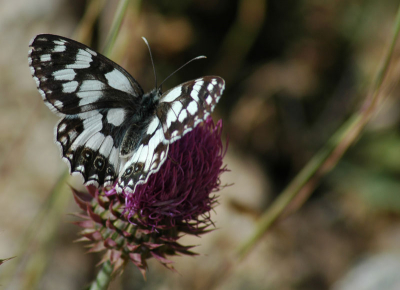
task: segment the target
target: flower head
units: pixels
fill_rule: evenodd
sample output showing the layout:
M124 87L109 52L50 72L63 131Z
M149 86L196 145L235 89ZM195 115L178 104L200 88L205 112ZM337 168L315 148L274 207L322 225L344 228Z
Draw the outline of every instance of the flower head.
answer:
M97 190L93 187L88 187L89 196L74 190L74 197L79 206L85 211L87 215L78 215L85 220L76 223L84 228L82 232L83 240L92 242L90 252L107 250L103 260L109 260L115 265L114 269L118 269L130 259L145 274L147 258L154 257L167 267L172 268L165 256L180 254L195 255L190 250L191 246L180 245L177 241L182 233L198 235L204 234L212 222L210 218L210 211L216 203L215 192L220 189L220 174L228 169L222 165L225 150L221 140L222 122L214 123L210 117L203 124L195 128L180 139L170 145L167 159L161 167L159 171L150 176L147 183L138 186L133 194L117 194L115 189L106 192Z
M137 187L134 194L123 194L126 198L126 208L129 212L129 218L138 214L141 223L145 225L157 227L157 226L170 227L179 222L201 221L202 218L208 219L207 215L216 200L213 192L218 191L220 186L219 175L227 169L223 166L223 157L225 153L221 139L222 124L221 120L215 125L212 118L208 118L202 125L197 127L178 141L171 144L167 159L158 172L150 176L148 182ZM115 194L115 190L108 193Z

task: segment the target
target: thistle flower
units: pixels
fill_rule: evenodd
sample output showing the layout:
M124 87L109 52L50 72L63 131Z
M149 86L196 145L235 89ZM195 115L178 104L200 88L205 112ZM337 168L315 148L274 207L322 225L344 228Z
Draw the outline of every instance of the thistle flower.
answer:
M170 145L168 158L157 173L150 176L147 183L138 186L133 194L117 194L114 188L110 191L98 190L90 185L88 189L89 195L73 190L76 202L85 213L77 215L84 219L75 223L83 228L81 241L91 241L89 252L106 251L102 261L110 261L114 266L114 272L130 260L137 266L144 276L147 267L146 260L153 257L168 268L173 269L171 262L166 257L180 254L197 255L190 250L193 246L183 246L177 242L182 234L200 235L206 233L212 222L210 218L210 211L217 202L215 192L220 189L220 174L228 169L222 165L225 152L221 139L222 122L214 123L210 117L205 122L179 140Z

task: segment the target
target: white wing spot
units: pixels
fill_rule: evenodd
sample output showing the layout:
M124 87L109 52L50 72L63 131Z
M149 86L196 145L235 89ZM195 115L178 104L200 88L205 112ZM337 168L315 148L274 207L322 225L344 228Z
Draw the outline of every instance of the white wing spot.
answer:
M76 81L69 81L71 82L63 83L62 85L63 89L62 87L62 92L65 93L70 93L75 92L75 91L77 88L79 83Z
M114 170L118 170L117 169L119 158L119 149L115 147L113 147L109 156L109 162L114 168Z
M129 81L129 80L123 73L116 69L114 69L114 70L106 74L105 75L109 85L114 88L118 90L126 92L130 94L134 93L133 92L132 87Z
M52 74L55 80L72 80L74 79L76 74L74 70L72 69L61 69L63 70L59 70L52 73L54 74Z
M39 88L38 89L38 90L41 95L44 101L45 99L46 101L46 96L43 90Z
M59 126L58 131L59 132L63 132L66 128L67 127L65 123L63 123ZM63 138L65 138L64 136Z
M54 106L59 109L63 108L63 103L61 101L57 100L54 102ZM63 125L65 125L64 123Z
M94 174L87 179L91 179L98 180L98 178L99 178L97 174Z
M136 163L138 160L140 156L142 150L145 145L141 144L130 160L131 164ZM126 170L128 166L126 164L125 166L125 170ZM146 146L147 148L147 145Z
M171 109L175 112L176 116L178 116L180 111L182 110L183 104L179 101L175 101L177 102L174 102Z
M84 80L81 85L79 90L80 92L85 91L100 91L104 88L104 84L101 82L97 80Z
M191 98L197 102L199 102L198 93L199 92L193 89L190 94Z
M178 118L181 123L186 119L187 115L187 110L182 110L180 114L179 113L179 118Z
M62 39L53 41L54 44L58 45L62 45L67 42L64 40L60 40ZM47 39L42 39L45 40Z
M84 173L82 172L86 171L83 169L85 169L83 165L79 165L76 169L76 171Z
M211 84L216 85L217 84L217 80L215 79L214 78L211 82Z
M109 135L104 139L103 143L100 148L99 153L106 157L108 157L110 153L112 148L113 148L113 138Z
M115 125L113 126L117 126L121 125L125 118L125 111L122 109L117 109L113 108L115 109L110 109L107 114L107 119L108 123Z
M95 91L87 91L85 92L78 92L76 95L81 99L79 103L79 106L84 106L95 102L102 97L101 92Z
M51 55L49 54L44 54L40 56L40 61L42 62L46 62L51 60Z
M194 87L193 85L193 90L199 91L202 87L203 86L198 83L195 83Z
M191 101L193 102L190 102L187 108L188 112L192 115L196 114L197 110L197 103L195 101Z
M176 130L171 134L171 138L175 137L180 133L178 132L180 131Z
M87 52L84 50L80 49L78 54L76 55L75 60L76 61L80 61L89 63L92 62L92 55Z
M81 69L88 68L90 67L90 63L86 62L78 61L78 62L71 64L66 65L65 67L68 69Z
M70 150L74 150L78 147L83 145L88 139L91 136L96 132L99 132L102 128L102 114L101 114L96 111L92 111L84 113L83 113L76 115L82 119L84 119L83 124L83 131L76 139L71 146ZM81 117L86 115L86 118Z
M99 149L100 146L105 138L105 137L102 133L98 132L97 132L86 142L85 147L87 147L95 151Z
M211 95L209 95L206 100L206 103L209 105L212 103L213 99Z
M199 79L195 81L195 84L201 87L204 83L203 79Z
M161 127L160 129L157 130L149 141L149 148L148 152L150 152L150 155L154 154L154 152L157 146L163 141L164 137L163 131ZM154 161L157 160L157 156L153 156L147 158L144 166L145 171L147 171L149 170L152 163L158 163Z
M207 90L211 92L213 90L214 86L211 82L207 87Z
M171 102L178 98L182 93L182 88L183 87L179 86L173 89L163 97L160 101L161 102Z
M165 151L162 151L160 157L160 161L164 159L165 155Z
M91 55L88 51L81 49L78 50L78 55L86 56L87 57L91 59L92 59L92 56Z
M154 117L152 121L149 125L147 130L147 134L149 135L153 133L157 128L158 127L160 122L159 121L157 117Z
M64 52L66 50L66 46L64 45L56 45L52 51L53 52Z
M37 87L39 88L40 84L40 83L39 79L35 76L33 76L33 78L35 82Z
M93 56L97 56L97 53L94 51L88 48L86 48L86 51L93 55Z

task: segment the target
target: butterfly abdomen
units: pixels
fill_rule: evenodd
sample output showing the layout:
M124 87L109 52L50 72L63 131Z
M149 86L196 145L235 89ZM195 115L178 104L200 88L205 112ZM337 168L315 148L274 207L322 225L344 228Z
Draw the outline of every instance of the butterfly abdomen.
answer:
M138 123L134 123L129 127L124 136L121 145L120 153L120 157L124 157L125 158L131 156L133 153L137 148L141 141L143 135L143 131L144 131L146 127L146 123L142 122L136 122Z

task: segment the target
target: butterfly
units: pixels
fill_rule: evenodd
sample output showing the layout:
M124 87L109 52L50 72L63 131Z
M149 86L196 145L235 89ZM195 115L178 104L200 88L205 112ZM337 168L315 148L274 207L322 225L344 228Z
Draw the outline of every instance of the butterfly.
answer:
M137 81L125 70L114 62L83 44L64 37L48 34L39 34L31 40L29 54L29 67L43 101L53 112L62 118L55 127L55 141L59 146L63 160L68 164L70 173L82 176L85 185L93 185L97 187L110 187L114 185L119 194L123 190L128 194L134 192L137 185L146 183L150 175L158 171L168 156L169 145L179 139L206 119L214 109L222 94L225 86L224 80L216 76L207 76L181 84L163 93L159 87L145 93Z

